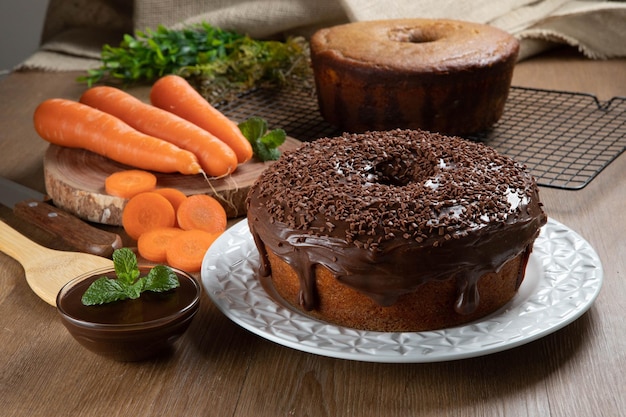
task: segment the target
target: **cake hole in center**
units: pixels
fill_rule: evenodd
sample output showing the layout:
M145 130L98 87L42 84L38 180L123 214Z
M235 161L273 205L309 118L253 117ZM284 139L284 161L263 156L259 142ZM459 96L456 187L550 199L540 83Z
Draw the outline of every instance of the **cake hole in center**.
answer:
M432 177L435 172L435 166L425 161L421 165L413 162L409 163L403 160L392 159L380 162L369 173L374 182L385 185L396 186L405 186L412 183L421 183Z
M435 41L439 39L432 33L428 33L422 29L418 28L394 28L390 30L388 35L390 40L398 42L415 43L427 43Z

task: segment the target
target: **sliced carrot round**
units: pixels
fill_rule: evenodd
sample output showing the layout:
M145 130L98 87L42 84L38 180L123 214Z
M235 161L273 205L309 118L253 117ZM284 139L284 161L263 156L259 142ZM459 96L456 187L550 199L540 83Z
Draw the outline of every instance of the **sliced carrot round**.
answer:
M183 192L175 188L163 187L165 188L157 188L153 191L163 196L170 201L176 212L177 212L180 205L187 197ZM178 223L177 218L174 225L178 227Z
M130 198L137 194L155 189L157 181L157 179L155 175L147 171L141 170L126 170L116 172L108 176L105 180L105 190L107 194L124 198Z
M211 233L201 230L187 230L173 237L170 241L166 251L166 259L169 266L189 272L195 272L200 271L203 259L207 251L211 245L219 236L222 232Z
M147 260L159 263L163 263L167 261L166 250L173 238L183 232L182 229L174 227L162 227L151 230L140 235L137 241L137 248L140 255Z
M187 230L192 230L194 229L203 230L210 233L222 232L226 229L227 221L227 217L224 207L214 198L204 194L198 194L187 197L179 206L177 212L177 221L180 228Z
M176 211L180 205L187 197L183 192L175 188L164 187L162 188L157 188L153 190L155 192L165 197L173 206Z
M122 224L124 229L131 238L137 239L144 233L157 228L164 227L174 227L176 219L176 213L171 203L163 196L154 192L145 192L136 195L129 200L124 208L122 215Z

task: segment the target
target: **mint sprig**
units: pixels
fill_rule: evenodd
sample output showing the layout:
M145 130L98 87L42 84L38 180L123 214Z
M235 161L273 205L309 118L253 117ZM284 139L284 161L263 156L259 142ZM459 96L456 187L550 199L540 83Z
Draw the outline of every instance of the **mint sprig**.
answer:
M114 250L113 257L114 267L117 279L102 276L92 283L84 293L81 300L84 305L99 305L121 300L139 298L143 291L162 292L177 288L180 284L176 273L166 265L157 265L150 269L149 274L141 278L136 256L133 251L127 248L122 248Z
M275 129L268 132L268 125L266 121L259 117L252 117L241 123L238 126L242 133L252 145L254 155L262 161L278 160L280 156L280 152L278 147L284 143L286 138L286 132L282 129Z

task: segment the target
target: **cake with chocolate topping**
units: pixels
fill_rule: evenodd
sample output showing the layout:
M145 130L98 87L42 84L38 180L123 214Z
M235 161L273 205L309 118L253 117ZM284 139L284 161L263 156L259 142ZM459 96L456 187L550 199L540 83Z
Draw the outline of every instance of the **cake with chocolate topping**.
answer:
M287 152L261 175L248 194L248 223L261 257L261 275L271 276L271 283L285 301L306 314L337 325L374 331L419 331L446 328L479 319L501 308L515 295L522 281L534 241L547 218L542 209L535 180L522 165L482 144L418 130L395 130L352 134L305 143L295 151Z

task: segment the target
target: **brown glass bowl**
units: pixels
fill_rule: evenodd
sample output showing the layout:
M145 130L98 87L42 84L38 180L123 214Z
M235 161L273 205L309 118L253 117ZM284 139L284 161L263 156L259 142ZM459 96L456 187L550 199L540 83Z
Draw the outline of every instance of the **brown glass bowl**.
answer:
M144 291L137 300L126 300L95 306L84 306L81 301L81 297L91 282L104 275L115 278L113 267L90 272L74 279L65 285L58 293L56 303L63 324L77 341L92 352L120 361L138 361L155 357L172 350L174 342L186 331L199 308L201 286L193 277L183 271L172 268L177 275L180 283L178 288L162 293ZM140 266L141 276L146 275L152 266Z

